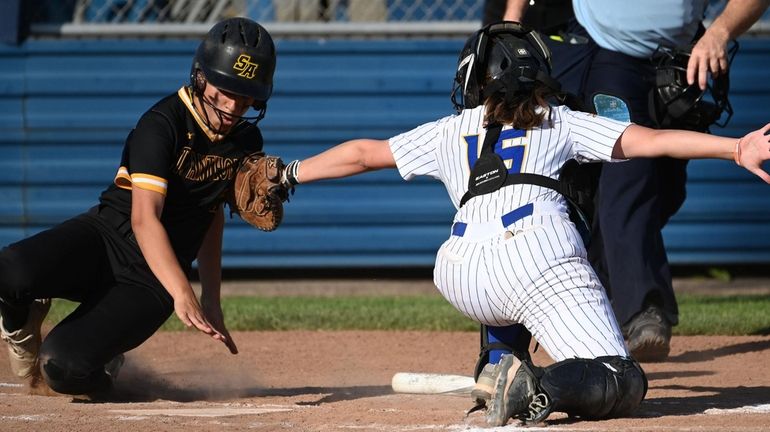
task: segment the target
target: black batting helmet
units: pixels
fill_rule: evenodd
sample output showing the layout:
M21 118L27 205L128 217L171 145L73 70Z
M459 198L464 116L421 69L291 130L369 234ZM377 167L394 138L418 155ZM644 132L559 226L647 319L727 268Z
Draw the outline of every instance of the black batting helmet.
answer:
M650 95L650 115L660 127L671 127L705 132L713 123L722 128L728 123L734 111L728 99L729 85L729 70L710 80L705 89L701 89L697 83L687 84L687 68L693 45L681 48L659 47L653 56L656 68L655 82ZM728 53L728 64L731 64L739 45L735 40ZM720 122L723 113L727 113L726 118Z
M509 96L521 91L528 90L537 81L557 91L560 89L560 84L550 76L551 70L551 52L537 32L516 22L505 21L488 25L475 33L469 38L460 54L451 99L456 111L474 108L484 102L486 98L495 93L501 92Z
M192 88L197 91L201 91L200 84L197 79L197 71L201 71L207 82L220 89L239 95L254 98L255 109L263 109L272 93L274 71L276 64L276 55L273 40L264 27L248 18L236 17L223 20L212 27L197 49L193 62L190 76Z

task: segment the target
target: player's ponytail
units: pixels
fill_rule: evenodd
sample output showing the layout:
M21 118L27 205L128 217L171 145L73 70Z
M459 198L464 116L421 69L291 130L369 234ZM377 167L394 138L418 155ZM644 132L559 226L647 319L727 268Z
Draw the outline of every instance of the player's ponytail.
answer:
M549 112L549 99L555 94L554 90L537 82L531 91L517 93L511 96L506 96L506 93L496 92L488 96L485 102L485 124L498 123L512 125L519 129L529 129L541 126Z

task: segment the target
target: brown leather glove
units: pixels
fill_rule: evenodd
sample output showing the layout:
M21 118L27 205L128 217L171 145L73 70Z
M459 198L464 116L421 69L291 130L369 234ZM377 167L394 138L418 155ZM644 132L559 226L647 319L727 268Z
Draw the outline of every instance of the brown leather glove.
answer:
M280 224L283 217L283 202L288 199L288 189L281 184L281 177L285 167L284 163L279 157L266 155L259 151L243 158L237 171L228 201L232 212L238 213L243 220L261 230L266 231L274 231Z

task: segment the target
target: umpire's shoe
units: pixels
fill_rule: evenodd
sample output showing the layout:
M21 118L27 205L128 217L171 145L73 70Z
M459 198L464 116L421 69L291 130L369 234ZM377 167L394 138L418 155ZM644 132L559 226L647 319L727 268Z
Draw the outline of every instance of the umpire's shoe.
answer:
M41 328L43 322L50 308L51 303L50 299L40 299L34 301L30 306L27 321L23 327L14 331L7 331L3 325L2 317L0 315L0 336L8 345L9 358L11 368L15 375L21 378L27 379L38 375L39 371L38 355L42 341Z
M667 357L670 351L670 344L672 332L671 324L665 316L661 308L655 305L649 305L646 309L635 316L623 327L623 333L627 340L627 346L633 358L640 362L657 362L664 361Z
M486 422L491 426L504 426L510 418L515 418L529 424L539 422L545 419L550 413L552 405L545 394L538 391L537 384L538 380L529 365L521 361L512 354L502 356L499 365L499 371L492 396L486 412Z

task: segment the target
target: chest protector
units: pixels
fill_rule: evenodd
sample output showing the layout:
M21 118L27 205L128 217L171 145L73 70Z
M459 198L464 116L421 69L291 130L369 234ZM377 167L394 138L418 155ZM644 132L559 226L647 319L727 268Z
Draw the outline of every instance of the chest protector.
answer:
M460 208L473 197L494 192L503 187L515 184L531 184L551 189L563 195L568 202L569 214L570 218L580 233L586 247L590 244L592 220L594 209L594 198L598 184L598 179L601 167L599 163L580 164L573 160L567 161L562 167L559 180L538 174L526 173L508 173L505 164L500 156L493 150L502 130L502 124L493 124L487 127L487 133L482 148L481 155L471 170L468 186L468 190L461 199Z

